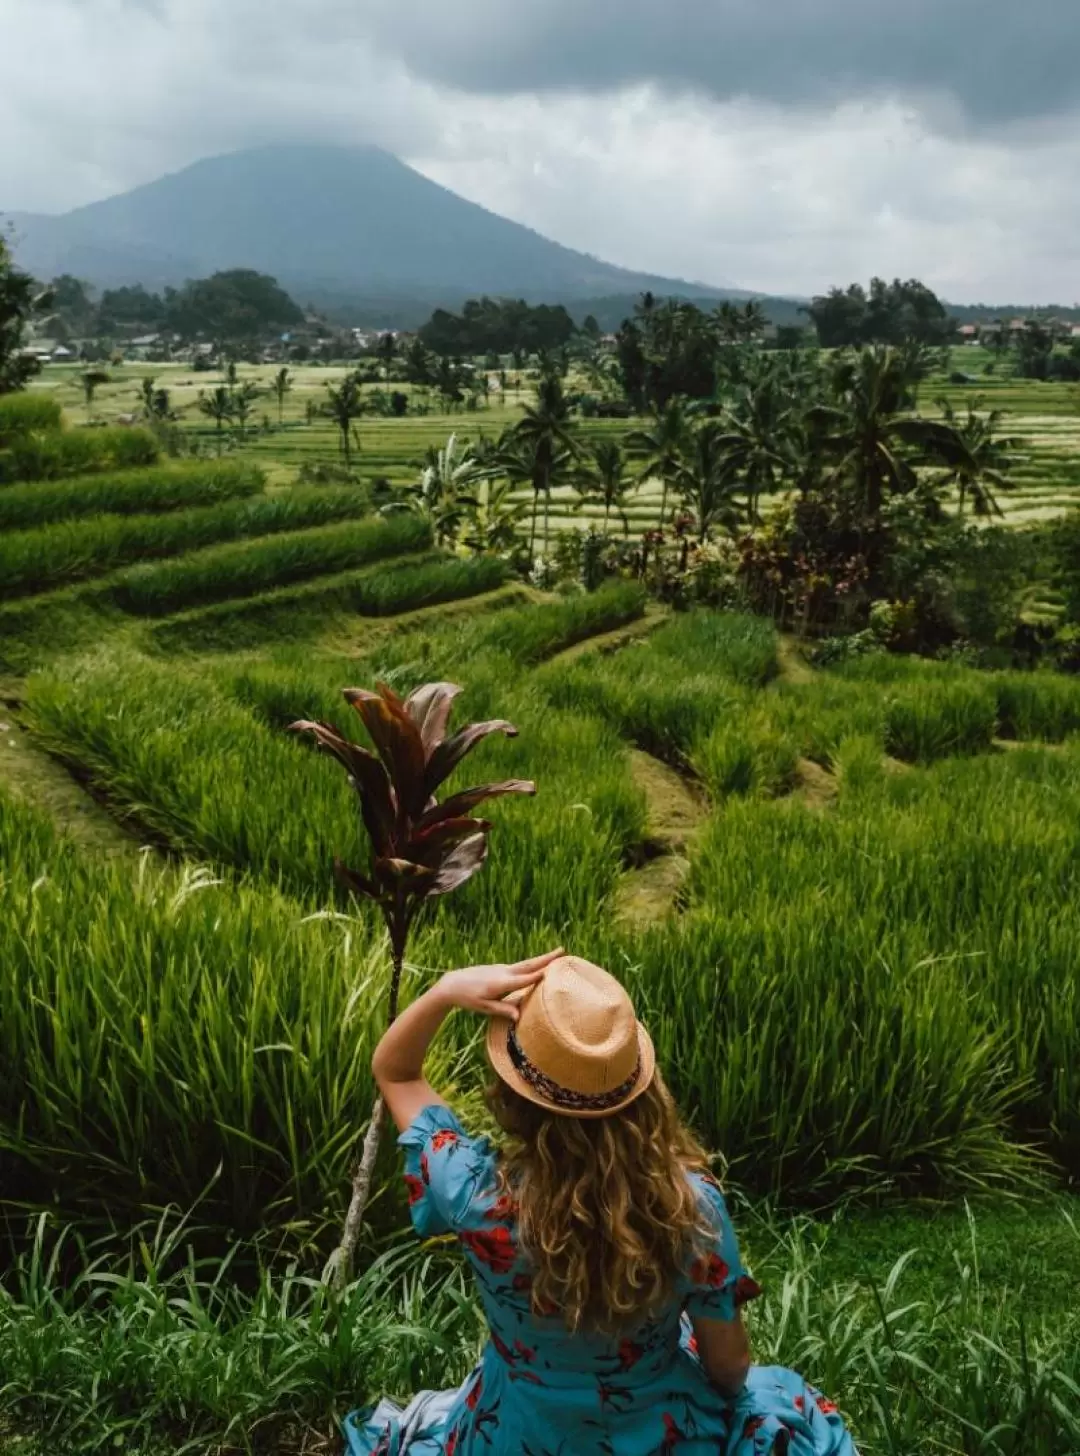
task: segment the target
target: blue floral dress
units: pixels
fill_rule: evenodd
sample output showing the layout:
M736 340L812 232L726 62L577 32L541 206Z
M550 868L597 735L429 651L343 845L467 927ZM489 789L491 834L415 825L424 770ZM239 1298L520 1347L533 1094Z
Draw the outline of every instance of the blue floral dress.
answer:
M694 1263L670 1308L622 1338L568 1332L559 1316L541 1317L532 1313L530 1271L516 1244L513 1204L499 1193L495 1150L487 1140L471 1139L447 1107L426 1108L401 1137L413 1224L422 1237L455 1233L472 1267L491 1333L480 1363L459 1390L423 1393L404 1411L388 1401L350 1416L344 1425L349 1449L356 1456L591 1456L781 1456L857 1456L835 1406L790 1371L754 1367L742 1396L732 1403L711 1386L695 1353L690 1316L726 1321L761 1291L743 1267L733 1228L720 1190L703 1176L694 1179L717 1233L711 1251Z

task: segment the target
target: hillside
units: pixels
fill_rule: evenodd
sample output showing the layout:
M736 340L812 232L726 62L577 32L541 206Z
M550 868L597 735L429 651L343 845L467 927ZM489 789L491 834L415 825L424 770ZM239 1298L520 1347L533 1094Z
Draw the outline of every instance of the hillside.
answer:
M339 308L356 300L392 300L396 309L410 303L451 303L477 293L522 296L534 301L565 301L651 290L688 295L740 294L621 269L563 246L461 198L379 149L288 146L258 149L210 159L127 193L57 216L14 214L17 256L22 264L42 278L69 272L101 287L136 282L157 288L232 267L251 267L275 276L300 298Z

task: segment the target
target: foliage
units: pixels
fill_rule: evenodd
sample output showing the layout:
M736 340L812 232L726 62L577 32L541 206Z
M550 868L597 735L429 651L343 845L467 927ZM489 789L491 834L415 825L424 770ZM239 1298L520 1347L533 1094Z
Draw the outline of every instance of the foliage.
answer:
M512 354L520 358L533 354L549 352L567 344L576 331L573 320L562 305L531 305L521 300L497 300L485 297L479 300L468 300L459 316L439 308L420 330L418 337L421 345L437 355L459 357L491 353Z
M640 618L645 610L645 593L635 582L608 583L598 591L555 603L546 603L500 614L497 620L482 628L482 639L485 646L508 654L517 664L534 665L588 638L620 627Z
M0 396L22 389L41 369L36 358L24 352L25 335L33 316L44 308L46 301L31 276L18 268L14 263L7 239L0 233Z
M58 403L46 394L33 392L14 392L0 395L0 448L10 446L15 440L38 432L60 430L62 422L62 414Z
M877 277L871 281L869 294L857 283L845 289L833 288L827 295L815 297L806 312L814 325L821 345L829 349L868 345L899 345L909 342L933 345L946 344L951 340L955 327L945 307L931 290L917 280L902 282L898 279L889 284Z
M240 344L257 339L272 331L279 332L303 321L304 313L273 278L249 269L236 269L217 273L209 278L188 282L180 290L166 290L161 318L164 328L187 340L202 338Z

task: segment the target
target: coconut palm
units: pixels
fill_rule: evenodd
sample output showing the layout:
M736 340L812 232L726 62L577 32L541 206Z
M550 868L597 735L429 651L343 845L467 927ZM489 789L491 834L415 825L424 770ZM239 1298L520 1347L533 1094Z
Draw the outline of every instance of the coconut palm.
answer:
M223 431L226 423L231 423L235 413L235 403L233 394L225 385L219 385L212 392L199 391L198 406L201 412L216 423L217 452L220 457L223 450Z
M706 542L717 525L733 532L739 524L742 512L737 496L739 484L721 425L716 420L705 420L694 429L686 443L674 484L680 499L694 518L694 526L699 542Z
M966 503L970 497L973 512L977 517L1004 516L994 492L1010 490L1014 486L1007 473L1013 462L1013 452L1024 444L1016 438L1001 438L996 433L1002 418L1001 410L983 412L981 399L968 402L966 419L959 417L949 401L941 400L943 419L937 428L928 420L927 445L935 461L946 468L941 485L956 485L958 493L958 514L963 517Z
M722 447L729 457L734 472L741 480L746 491L748 515L753 522L760 519L760 499L778 489L789 467L790 447L797 421L796 399L790 390L786 389L774 370L768 370L757 381L739 386L731 403L725 411Z
M261 396L261 392L252 381L248 381L233 393L233 411L239 426L242 441L246 434L247 423L253 412L255 403Z
M359 384L354 375L348 375L339 386L326 385L328 398L325 409L334 420L340 433L342 454L347 468L351 468L351 450L353 422L361 417L365 407Z
M293 389L292 379L288 367L282 367L275 376L272 388L278 403L279 411L279 426L283 426L284 409L286 397Z
M629 537L629 522L626 510L627 498L635 483L628 472L627 462L621 447L617 442L603 441L596 444L577 473L575 484L583 503L595 503L604 506L603 528L606 534L613 509L623 522L624 534Z
M534 494L534 500L530 536L530 557L534 559L538 508L541 493L544 498L544 532L545 548L550 539L549 525L551 492L558 481L569 477L571 464L578 453L570 418L570 405L566 398L561 377L553 368L546 368L541 375L535 405L523 406L524 418L514 427L513 436L526 452Z
M857 514L870 527L880 521L883 504L889 495L909 493L918 483L911 452L922 453L932 448L933 422L903 416L910 404L912 387L911 361L897 348L878 346L840 357L833 378L834 403L816 406L808 414L811 424L819 429L822 446L834 469L833 480L850 489Z
M632 432L627 438L627 448L642 459L639 480L659 478L662 485L662 494L659 529L664 529L669 492L677 481L690 431L686 402L683 397L674 397L657 413L649 427Z

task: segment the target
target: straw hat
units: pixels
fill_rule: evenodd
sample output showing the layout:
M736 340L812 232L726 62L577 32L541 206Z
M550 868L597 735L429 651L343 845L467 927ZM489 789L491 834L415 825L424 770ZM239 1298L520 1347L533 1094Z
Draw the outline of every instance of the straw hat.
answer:
M488 1056L497 1075L520 1096L557 1114L581 1118L600 1118L623 1110L648 1088L655 1074L655 1051L649 1034L637 1020L629 995L608 972L580 958L568 955L549 964L542 982L512 997L521 1007L517 1023L498 1016L490 1018L487 1036Z

